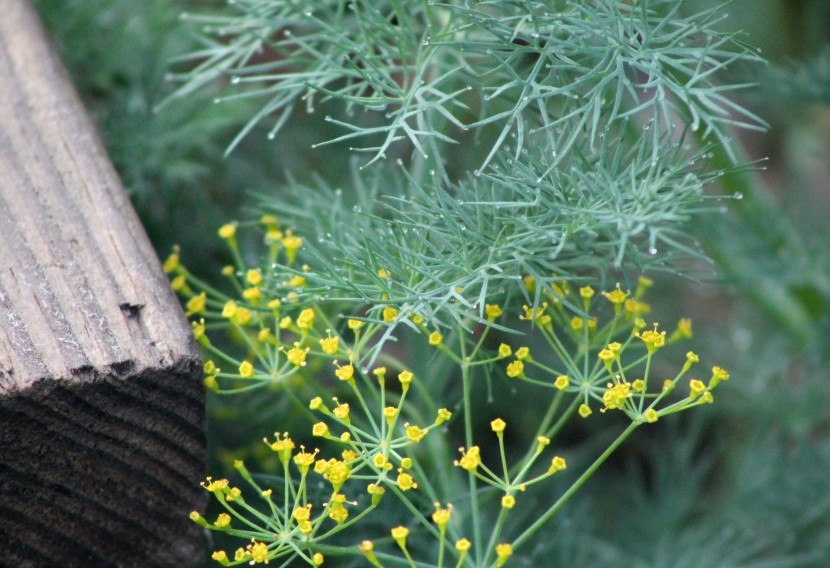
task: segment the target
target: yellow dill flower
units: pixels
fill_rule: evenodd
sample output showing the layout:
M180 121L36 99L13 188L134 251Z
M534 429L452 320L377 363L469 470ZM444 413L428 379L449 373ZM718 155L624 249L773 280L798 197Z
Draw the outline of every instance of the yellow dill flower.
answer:
M348 381L353 379L354 373L354 368L352 364L341 366L337 365L338 368L335 371L335 375L342 381ZM334 364L337 364L336 360Z
M526 289L531 293L535 291L535 279L532 275L528 275L524 277L523 278L523 282L525 286Z
M257 287L251 287L244 290L242 294L244 298L252 301L260 298L261 294L261 290Z
M364 324L363 320L349 319L348 322L348 327L353 330L357 330L361 328Z
M344 507L340 507L330 511L329 518L333 520L338 524L342 524L348 517L348 511Z
M462 557L466 556L472 545L472 544L467 538L462 538L455 543L455 548L461 553Z
M305 447L301 445L301 451L294 456L294 462L298 467L301 473L306 473L310 467L315 462L316 456L320 449L315 449L314 453L309 453L305 451Z
M163 263L163 269L165 273L170 273L177 269L179 265L179 258L180 250L177 245L173 247L173 251Z
M323 554L318 552L313 555L312 560L313 564L316 566L322 565L324 562L325 558Z
M219 228L218 233L219 237L223 239L228 240L233 239L235 235L237 227L237 222L233 222L224 225Z
M657 324L655 324L653 330L648 330L641 333L637 336L645 343L649 353L653 353L665 345L665 332L657 332Z
M235 273L235 267L231 265L225 265L221 270L221 274L226 277L233 277Z
M296 256L296 251L302 246L303 242L302 238L293 235L289 229L282 240L282 244L286 251L288 258L288 263L292 264Z
M713 403L713 396L710 391L708 391L708 390L704 392L700 398L701 403L709 403L709 404Z
M295 508L292 513L292 516L296 521L301 522L310 520L311 514L311 510L312 506L310 503L308 506L300 507Z
M297 366L306 366L306 355L310 348L302 349L299 346L299 342L295 342L294 347L286 352L286 356L289 362Z
M529 348L525 346L520 348L516 350L515 355L517 359L522 360L530 360L530 352Z
M368 540L363 540L358 548L366 557L369 562L374 566L378 567L382 566L378 561L376 556L374 552L374 546L372 541Z
M198 295L192 297L186 304L186 310L187 308L186 316L191 316L198 313L205 313L206 298L206 294L207 293L203 292Z
M333 414L339 419L346 421L348 421L349 414L350 410L350 407L348 403L342 403L333 409Z
M376 468L382 471L387 471L392 469L392 465L388 461L387 457L383 453L379 453L374 456L372 462Z
M398 311L395 307L387 306L382 310L382 316L384 321L389 323L394 322L398 315Z
M657 411L652 408L648 408L643 415L644 420L649 423L653 423L657 421L659 417Z
M579 293L581 297L585 300L589 300L593 297L595 293L594 289L590 286L584 286L579 289Z
M602 295L607 299L613 304L615 308L615 312L619 312L621 306L625 301L629 295L629 292L623 293L620 288L619 284L617 284L616 289L610 292L602 292Z
M501 507L508 510L512 509L515 505L516 501L515 497L511 495L504 495L501 499Z
M645 384L644 380L640 379L636 379L631 385L631 390L636 393L642 393L645 389Z
M699 380L694 379L689 382L690 394L690 399L693 400L702 394L706 389L706 388L703 382Z
M262 328L257 334L257 338L260 343L276 343L276 341L271 333L270 329L266 328Z
M224 513L220 513L214 523L214 525L220 528L224 528L230 525L231 519L230 515Z
M569 324L572 330L577 331L581 331L584 326L584 318L579 317L575 316L570 320Z
M473 446L466 450L463 447L458 449L462 455L462 459L454 461L454 465L471 472L476 470L481 463L480 454L480 450L478 446Z
M407 457L401 460L401 467L404 469L409 469L413 466L413 462L411 458Z
M492 420L490 424L491 425L491 429L501 437L506 427L506 422L500 418Z
M383 415L387 420L387 422L391 424L397 416L399 412L398 407L389 406L383 409Z
M607 383L607 389L603 394L603 402L605 403L605 407L603 410L620 408L624 403L626 399L630 396L630 383L617 383L619 384Z
M435 422L436 425L439 425L449 420L452 416L452 412L445 408L438 409L437 416Z
M709 387L710 389L715 387L722 381L728 380L730 377L729 373L723 369L715 365L712 369L712 376L709 383Z
M322 422L317 422L319 423L314 424L312 430L312 435L316 437L326 437L330 436L329 428L326 423Z
M194 338L197 340L201 340L205 334L205 330L204 319L201 319L200 322L192 322L192 327Z
M409 529L403 526L399 526L391 529L391 534L393 538L402 549L406 549L406 540L409 533Z
M434 346L438 346L442 345L442 341L443 339L441 333L437 331L433 331L429 336L428 340L430 345Z
M329 459L327 470L323 473L323 477L331 483L336 492L350 477L351 470L347 464L341 460Z
M216 561L225 566L229 565L229 560L227 554L224 550L220 550L212 552L211 558Z
M662 392L667 392L672 390L673 388L673 381L669 379L666 379L663 384L662 388Z
M584 404L581 404L578 410L579 415L583 418L586 418L592 414L592 411L589 405L582 403Z
M689 339L693 337L692 324L692 320L688 318L683 318L678 321L677 328L672 335L672 339L675 340L682 338Z
M446 509L441 509L439 503L434 503L436 510L432 515L432 519L439 527L442 533L445 529L451 518L452 507L449 503Z
M498 357L501 358L505 358L511 355L512 354L512 350L510 346L506 344L503 343L499 345L498 352Z
M181 290L185 293L184 290L186 283L186 279L185 275L180 275L176 277L171 281L171 288L177 292Z
M206 478L206 483L201 481L200 485L210 492L214 492L221 491L226 488L227 488L229 483L227 479L221 479L214 481L210 476Z
M310 308L309 308L302 311L297 318L296 321L297 326L302 330L308 330L312 327L315 316L315 312Z
M335 337L328 337L320 340L321 347L324 353L331 355L336 354L339 348L339 338Z
M293 287L304 287L306 284L306 279L299 275L293 275L287 283L288 286Z
M519 377L523 375L524 371L524 365L522 361L517 359L509 364L506 371L508 377Z
M548 473L553 474L559 471L563 470L567 468L567 464L565 459L559 456L555 456L551 461L551 465L548 470Z
M240 548L236 550L235 555L235 561L239 561L245 559L248 555L244 548Z
M251 269L246 272L246 281L252 286L258 286L262 283L263 277L260 269Z
M250 378L254 376L254 368L252 364L248 361L244 361L239 367L239 373L240 377L245 378Z
M403 471L403 469L398 469L399 475L397 476L396 483L399 488L403 491L407 491L413 489L418 489L418 484L411 475Z
M239 307L235 312L231 320L235 323L241 326L245 326L249 324L252 318L252 314L250 310L243 307Z
M329 410L328 409L323 402L322 398L318 396L312 399L309 404L309 408L312 410L319 410L325 413Z
M406 432L406 436L411 442L416 443L420 442L427 434L429 430L422 429L415 425L409 425L408 422L405 426Z
M292 325L293 321L291 317L289 316L285 316L280 320L279 324L279 328L282 329L286 329L290 327Z
M498 305L493 305L485 304L485 313L488 321L493 321L502 315L502 308Z
M414 376L412 372L406 370L399 373L398 378L399 382L404 386L409 385L412 381Z
M507 543L499 544L495 547L497 558L496 568L503 566L511 555L513 554L513 550L511 545Z
M559 390L563 390L569 386L570 380L568 376L564 375L559 375L554 382L554 386Z

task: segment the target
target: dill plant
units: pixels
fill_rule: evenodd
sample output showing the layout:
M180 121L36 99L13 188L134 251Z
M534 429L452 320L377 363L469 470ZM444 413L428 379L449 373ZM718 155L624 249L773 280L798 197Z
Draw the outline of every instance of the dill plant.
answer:
M205 384L223 396L252 391L289 399L310 428L302 432L279 432L264 440L279 460L279 478L258 476L238 460L234 465L247 490L213 477L203 483L225 510L213 520L193 512L195 523L244 539L234 554L218 549L212 557L222 564L368 562L375 566L500 566L515 560L538 561L540 530L636 428L713 400L712 390L730 375L717 365L701 379L690 374L700 357L690 351L673 365L660 356L691 333L691 323L682 319L670 335L651 320L643 297L652 281L640 272L686 273L708 265L684 227L691 218L717 211L704 187L741 166L729 135L734 128L763 129L763 121L733 100L734 91L750 85L720 82L724 68L760 61L736 36L717 32L718 10L682 16L679 2L535 2L531 1L453 2L234 0L223 10L182 16L199 33L203 48L180 59L182 85L168 104L221 81L225 91L214 104L246 98L262 104L227 148L249 135L275 139L298 106L341 131L315 146L349 143L356 156L352 179L305 184L290 179L282 196L260 196L260 214L219 229L234 262L223 269L229 294L186 268L177 249L165 263L207 356ZM575 471L562 435L572 420L604 420L606 411L622 415L627 425L590 460L580 457ZM490 401L480 384L508 380L514 396L543 401L528 410ZM527 440L508 437L514 420L532 423ZM238 240L242 231L257 233L262 247L245 251ZM218 329L229 329L236 347L218 347L211 338Z

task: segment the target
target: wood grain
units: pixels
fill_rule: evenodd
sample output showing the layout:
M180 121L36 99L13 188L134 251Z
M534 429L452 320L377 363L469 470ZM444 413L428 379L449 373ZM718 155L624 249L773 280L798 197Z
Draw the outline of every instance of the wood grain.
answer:
M187 519L191 509L203 510L206 494L199 486L205 463L204 398L198 349L158 260L89 119L28 0L4 0L0 26L0 342L0 566L184 566L201 564L202 532Z

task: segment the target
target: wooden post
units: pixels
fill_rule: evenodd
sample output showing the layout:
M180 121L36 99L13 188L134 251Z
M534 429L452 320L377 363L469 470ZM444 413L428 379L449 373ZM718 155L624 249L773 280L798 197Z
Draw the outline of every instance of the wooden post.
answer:
M0 566L153 566L166 567L200 565L203 561L202 531L187 518L192 509L204 509L207 493L198 486L205 465L204 400L199 353L184 316L139 221L66 74L28 0L4 0L0 20L0 420Z

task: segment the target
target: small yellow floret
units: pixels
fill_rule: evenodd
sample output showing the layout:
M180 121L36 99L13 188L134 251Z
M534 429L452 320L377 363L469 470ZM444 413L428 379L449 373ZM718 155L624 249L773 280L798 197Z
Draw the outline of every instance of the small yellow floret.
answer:
M583 418L586 418L592 414L592 410L591 409L587 404L581 404L578 410L579 415Z
M238 223L234 222L223 225L218 231L220 238L228 240L233 238L235 235Z
M515 506L516 500L512 495L504 495L501 499L501 504L502 508L510 510Z
M399 475L397 476L396 483L399 488L403 491L407 491L413 489L418 489L418 484L411 475L403 471L403 469L399 469Z
M512 354L512 350L510 346L506 344L503 343L499 345L498 352L498 357L501 358L505 358L511 355Z
M506 427L506 422L500 418L498 418L490 422L491 428L494 432L498 434L502 434Z
M382 310L382 316L384 321L389 323L394 322L398 315L398 311L395 307L387 306Z
M559 390L563 390L569 386L570 382L569 378L565 375L560 375L555 379L554 386Z
M428 340L430 345L434 346L438 346L442 345L442 341L443 339L441 333L437 331L433 331L429 336Z
M524 369L524 365L522 361L517 359L509 364L506 371L508 377L518 377L523 375Z
M336 354L339 348L339 338L335 337L328 337L320 340L321 347L324 353L331 355Z
M409 533L409 529L403 526L399 526L391 529L391 534L393 538L402 549L406 549L406 539Z
M498 305L493 305L485 304L485 313L489 321L493 321L502 315L502 308Z
M511 545L507 543L503 543L496 546L497 561L496 566L497 568L503 566L511 555L513 554L513 550Z
M552 474L567 468L566 460L559 456L555 456L552 460L551 465L547 472Z
M239 373L242 378L250 378L254 376L254 368L252 364L248 361L244 361L239 367Z

